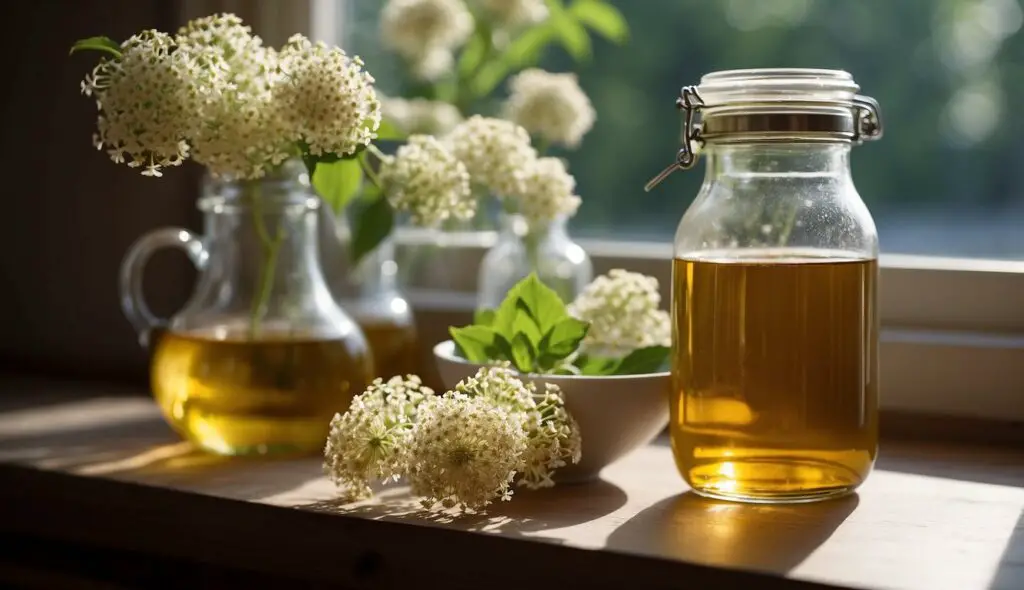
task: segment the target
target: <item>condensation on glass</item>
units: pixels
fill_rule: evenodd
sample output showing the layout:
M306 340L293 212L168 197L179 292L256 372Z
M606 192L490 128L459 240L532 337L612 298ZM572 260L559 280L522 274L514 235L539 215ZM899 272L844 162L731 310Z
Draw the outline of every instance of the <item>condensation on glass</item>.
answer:
M766 69L716 72L703 77L699 85L684 87L676 104L684 114L683 145L673 163L647 185L648 191L676 170L690 168L702 157L706 167L704 185L680 222L674 241L672 304L673 332L671 415L671 440L676 463L685 481L699 494L723 499L770 503L811 501L846 495L863 483L876 460L878 439L878 237L872 217L853 184L850 165L851 146L882 136L879 104L861 94L851 75L840 70Z

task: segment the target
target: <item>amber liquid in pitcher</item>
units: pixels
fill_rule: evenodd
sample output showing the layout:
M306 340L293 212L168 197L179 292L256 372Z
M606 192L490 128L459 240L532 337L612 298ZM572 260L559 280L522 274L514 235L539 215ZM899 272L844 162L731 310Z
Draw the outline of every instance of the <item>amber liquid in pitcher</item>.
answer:
M419 374L419 345L415 326L412 322L400 319L370 315L363 316L356 314L354 318L365 335L374 360L374 376L386 379L398 375L402 376Z
M360 339L318 339L266 334L255 340L249 340L244 333L219 339L206 332L184 333L167 332L158 339L152 363L152 385L157 402L171 425L194 444L216 453L226 455L303 454L322 451L333 414L346 411L353 396L363 391L371 378L372 362L365 345Z
M765 502L808 501L847 494L867 477L877 454L877 353L876 260L817 257L765 258L675 260L673 270L673 389L671 401L671 438L677 465L687 483L698 493L719 498Z

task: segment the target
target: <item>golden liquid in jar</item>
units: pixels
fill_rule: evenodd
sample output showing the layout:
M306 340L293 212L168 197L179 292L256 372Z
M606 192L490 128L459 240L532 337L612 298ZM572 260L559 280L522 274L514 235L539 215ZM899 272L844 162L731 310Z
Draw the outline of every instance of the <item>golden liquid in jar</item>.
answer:
M415 326L411 320L407 321L401 319L371 316L362 317L357 315L355 319L365 336L374 360L374 376L386 379L396 375L402 376L419 374L419 344Z
M168 332L160 337L154 351L151 376L155 397L168 422L184 437L208 451L224 455L306 454L322 451L333 414L347 410L353 396L363 391L372 377L372 360L363 341L357 338L337 339L296 338L285 335L249 340L244 335L220 340L203 333L182 333Z
M878 325L876 300L877 260L821 258L764 258L732 260L675 260L673 264L673 383L670 430L674 455L681 474L694 491L706 496L754 502L798 502L844 495L862 483L871 469L877 454L878 363L877 356Z

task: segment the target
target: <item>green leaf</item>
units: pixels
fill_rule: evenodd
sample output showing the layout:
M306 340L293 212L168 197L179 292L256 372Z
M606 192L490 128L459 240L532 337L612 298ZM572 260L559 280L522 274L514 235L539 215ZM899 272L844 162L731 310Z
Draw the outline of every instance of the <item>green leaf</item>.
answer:
M394 212L387 199L381 196L364 208L355 212L352 219L353 233L351 251L351 258L354 265L358 264L364 256L378 247L387 237L391 233L394 223Z
M106 36L98 36L77 40L70 49L69 56L78 51L92 50L110 53L116 57L121 57L122 53L120 49L120 44Z
M377 131L377 140L398 140L405 139L406 134L399 129L392 121L383 118Z
M333 153L327 153L319 155L314 155L309 152L309 145L303 141L296 142L296 145L300 151L303 160L311 179L315 173L316 167L321 164L328 164L333 163L339 160L357 160L367 147L360 145L352 154L340 155Z
M470 85L472 92L475 97L481 97L489 95L508 74L510 69L508 64L502 60L494 60L486 63L472 80Z
M545 334L557 325L560 321L568 316L565 304L554 290L543 283L534 272L517 285L517 293L522 305L526 311L536 323L541 335Z
M479 68L486 58L489 51L490 39L491 32L484 22L478 21L474 34L462 51L459 58L458 67L459 75L464 78L469 76L475 72Z
M582 356L575 363L579 369L581 375L592 376L602 376L615 374L616 370L620 363L620 359Z
M551 358L551 364L563 359L575 352L586 335L590 327L590 323L571 317L565 317L547 332L543 337L539 346L540 354Z
M529 313L526 312L523 306L523 300L520 298L518 302L519 310L513 321L513 332L515 336L524 335L530 343L532 347L536 350L540 344L543 334L536 322Z
M650 347L638 349L623 358L616 368L613 374L620 375L631 375L652 373L662 371L670 353L670 348L663 346L654 346Z
M569 9L570 13L575 16L577 20L612 42L619 44L625 43L629 37L629 28L626 19L614 5L597 0L576 0Z
M536 372L534 367L536 356L536 351L533 345L525 334L521 332L516 334L511 343L512 347L512 360L518 371L522 373L527 373Z
M355 159L340 159L333 162L327 163L320 162L316 165L312 178L312 186L325 202L330 205L336 213L342 212L359 190L363 179L363 172L359 161Z
M554 30L546 26L528 29L518 36L508 47L503 55L503 59L510 68L522 68L535 65L540 61L543 51L554 39Z
M459 350L466 360L475 363L485 363L495 359L491 358L497 347L497 334L493 329L482 326L467 326L462 328L450 327L450 333Z
M362 189L358 195L357 202L369 204L373 203L383 195L381 188L371 182L364 182L362 188Z
M519 290L521 282L511 288L507 293L505 298L496 310L492 325L497 332L511 341L514 336L514 322L518 314L520 313L518 304L519 300Z
M561 44L573 58L576 62L587 61L591 55L591 43L589 35L583 25L567 12L563 11L551 16L551 24Z
M491 327L495 321L496 311L492 309L479 309L474 312L474 325Z

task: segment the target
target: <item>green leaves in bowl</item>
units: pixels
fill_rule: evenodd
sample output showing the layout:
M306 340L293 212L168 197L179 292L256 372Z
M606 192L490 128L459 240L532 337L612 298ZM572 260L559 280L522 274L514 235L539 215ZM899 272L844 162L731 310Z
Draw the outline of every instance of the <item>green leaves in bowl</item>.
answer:
M473 324L449 329L456 346L456 353L470 362L482 364L505 361L509 362L521 373L546 374L575 374L595 376L645 374L662 370L669 353L668 347L657 346L639 349L621 358L598 357L580 354L580 347L590 328L589 323L570 316L566 305L554 291L542 283L534 272L511 289L497 310L477 310Z

